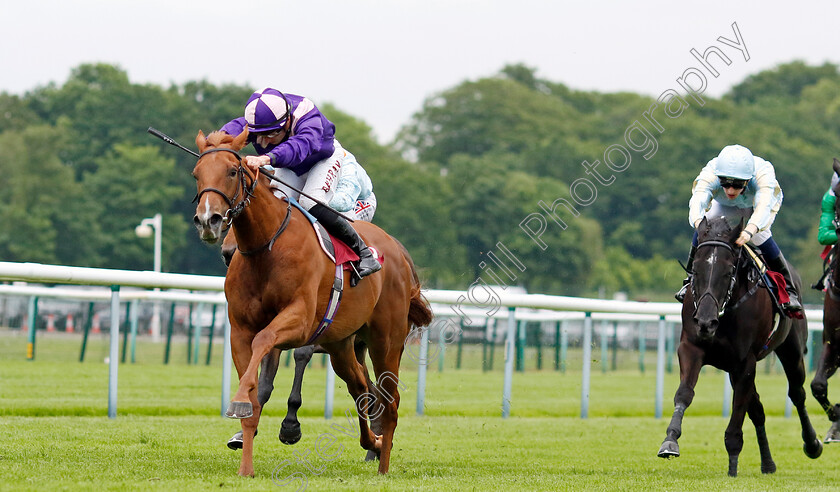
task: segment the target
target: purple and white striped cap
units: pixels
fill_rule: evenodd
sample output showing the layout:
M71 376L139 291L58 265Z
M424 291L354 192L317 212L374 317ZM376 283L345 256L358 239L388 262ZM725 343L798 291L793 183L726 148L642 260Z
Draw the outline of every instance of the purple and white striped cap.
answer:
M273 88L266 88L252 94L245 106L244 116L248 124L249 130L254 133L263 133L278 129L283 127L289 112L290 106L288 101L283 93Z

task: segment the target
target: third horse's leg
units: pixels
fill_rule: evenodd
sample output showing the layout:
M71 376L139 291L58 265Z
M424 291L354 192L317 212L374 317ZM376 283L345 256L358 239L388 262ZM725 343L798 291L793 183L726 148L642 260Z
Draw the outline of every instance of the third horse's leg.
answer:
M825 439L826 444L827 443L840 441L840 430L838 426L840 418L840 405L833 405L830 401L827 394L828 390L827 386L828 380L835 372L838 367L838 352L836 345L828 341L823 344L822 353L817 364L814 377L811 383L811 391L815 399L818 401L832 423L833 423Z

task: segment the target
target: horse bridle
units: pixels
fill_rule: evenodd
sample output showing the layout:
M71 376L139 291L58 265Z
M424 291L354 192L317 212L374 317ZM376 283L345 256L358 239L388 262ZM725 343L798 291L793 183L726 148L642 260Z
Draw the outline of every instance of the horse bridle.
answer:
M230 226L234 218L240 214L245 207L249 204L258 180L254 177L249 187L246 182L247 175L242 164L242 158L236 150L225 148L213 148L205 151L198 155L198 161L206 155L217 152L230 152L235 156L238 162L237 173L239 177L239 183L233 198L229 197L226 193L216 188L208 187L201 190L197 193L192 201L194 203L198 201L204 193L211 192L220 195L226 202L229 208L225 213L223 218L226 226ZM236 202L240 195L240 191L243 195L242 201Z
M258 176L252 176L250 186L246 180L250 175L245 171L240 154L235 150L227 148L213 148L205 151L198 155L198 160L208 154L216 152L230 152L236 157L238 164L237 173L240 179L233 198L229 197L226 193L216 188L208 187L200 190L191 202L196 203L204 193L211 192L220 195L226 202L229 208L224 214L223 219L226 226L230 227L234 219L249 205L258 181ZM247 256L258 253L266 249L271 250L274 243L288 225L292 214L291 209L291 200L288 203L286 216L278 229L269 241L260 247L246 251L239 249L240 253ZM236 201L242 193L242 199L237 203Z
M725 241L713 240L708 240L698 244L697 249L705 246L714 247L723 247L729 250L735 258L735 260L729 286L723 302L719 302L711 292L710 286L699 298L694 297L693 301L696 314L700 302L704 297L709 296L718 307L718 317L723 315L730 300L734 290L737 274L737 267L740 262L742 251L740 247L736 255L735 250L731 244ZM694 289L694 276L692 276L692 292Z

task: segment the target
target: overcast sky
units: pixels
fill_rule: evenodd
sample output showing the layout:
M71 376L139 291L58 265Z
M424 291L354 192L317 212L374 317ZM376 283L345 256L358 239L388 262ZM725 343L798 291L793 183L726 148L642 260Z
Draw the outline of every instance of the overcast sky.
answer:
M51 82L63 85L72 69L82 63L105 62L120 66L134 83L176 84L205 79L214 84L235 83L261 88L267 86L307 96L317 103L328 102L371 125L380 141L387 142L429 96L460 83L495 74L507 63L523 63L536 69L538 76L578 89L608 92L625 90L651 95L680 88L676 80L689 68L701 66L689 51L717 46L732 60L729 66L712 56L719 78L709 77L706 92L717 97L748 75L798 58L812 64L840 61L840 1L769 1L760 2L714 1L680 2L660 0L623 1L475 0L307 0L287 1L81 0L0 0L0 91L20 94ZM720 36L736 41L732 24L736 22L750 58L718 40Z

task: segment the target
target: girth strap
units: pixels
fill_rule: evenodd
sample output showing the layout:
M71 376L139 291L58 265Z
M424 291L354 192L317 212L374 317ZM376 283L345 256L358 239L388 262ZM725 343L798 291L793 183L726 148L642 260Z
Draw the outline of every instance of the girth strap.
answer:
M339 307L343 291L344 280L343 269L343 265L336 265L335 277L329 301L323 318L315 332L304 345L310 345L319 337L324 333L331 324Z

